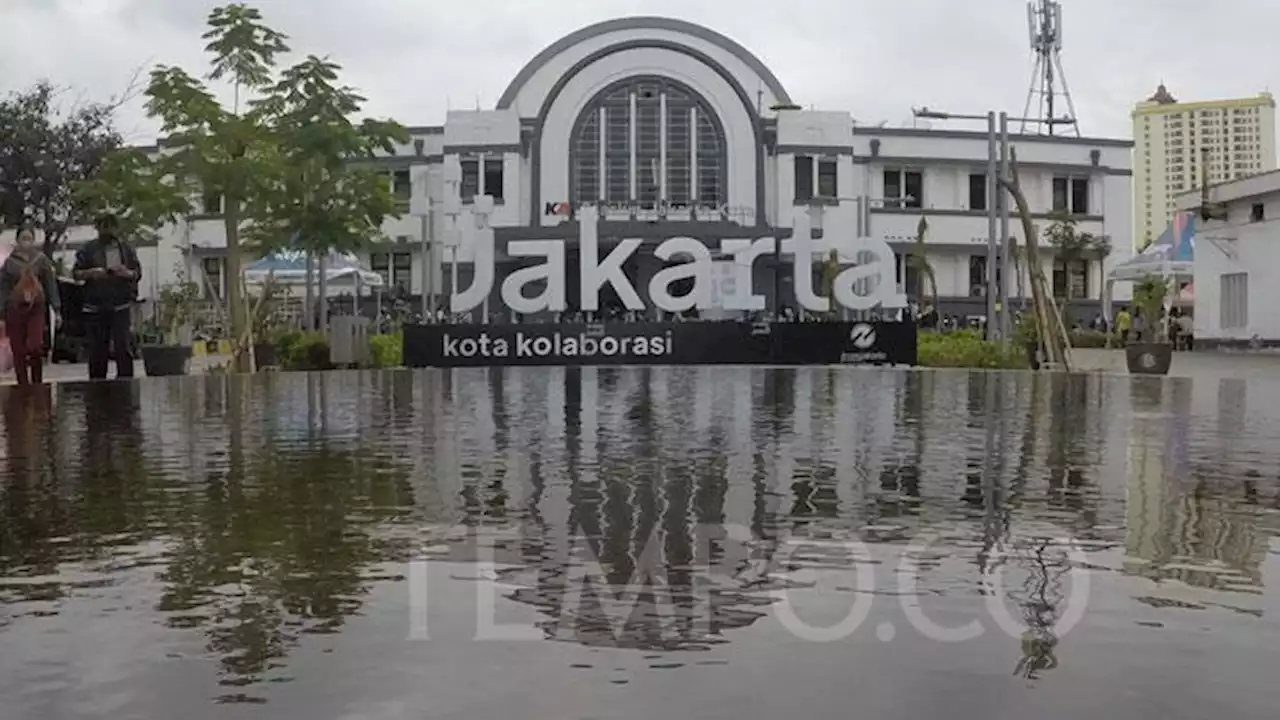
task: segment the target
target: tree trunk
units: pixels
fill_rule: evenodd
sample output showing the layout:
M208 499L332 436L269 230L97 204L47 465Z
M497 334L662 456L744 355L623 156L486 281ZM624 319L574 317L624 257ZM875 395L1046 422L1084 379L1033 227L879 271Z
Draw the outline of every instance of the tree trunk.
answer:
M328 268L327 257L327 249L320 256L317 265L319 277L318 284L317 315L317 330L327 338L329 329L328 316L328 291L327 272Z
M1018 299L1020 308L1025 308L1025 300L1026 296L1025 289L1025 283L1022 271L1022 263L1021 259L1022 251L1014 245L1010 248L1010 257L1018 292Z
M226 292L230 321L230 336L233 355L231 365L234 372L250 372L248 349L242 346L241 339L247 335L248 327L243 294L242 251L240 244L239 231L241 208L240 199L229 194L225 197L224 228L227 246L226 269Z
M1070 311L1074 297L1073 296L1071 272L1072 263L1075 259L1063 260L1064 278L1064 294L1062 312L1063 320L1064 324L1070 327Z
M1033 304L1040 337L1045 349L1048 361L1059 365L1064 369L1069 369L1064 337L1059 331L1059 319L1054 319L1049 299L1045 297L1045 287L1043 267L1041 260L1037 234L1025 196L1020 186L1016 154L1016 148L1012 148L1009 166L1010 177L1002 180L1013 197L1023 226L1031 284Z

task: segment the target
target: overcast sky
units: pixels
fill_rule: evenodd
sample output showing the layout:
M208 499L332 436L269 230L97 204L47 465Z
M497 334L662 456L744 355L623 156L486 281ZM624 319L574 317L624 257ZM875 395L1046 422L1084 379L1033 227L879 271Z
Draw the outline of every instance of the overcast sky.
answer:
M801 105L849 111L860 123L905 124L913 104L971 114L997 108L1022 114L1032 69L1024 0L542 0L256 0L270 25L288 34L295 52L328 55L346 67L345 80L368 96L368 114L391 117L407 125L441 125L447 108L491 107L518 69L542 48L575 29L605 19L630 15L663 15L697 22L730 36L758 55ZM1130 137L1128 114L1133 102L1150 95L1162 78L1179 99L1206 99L1256 94L1280 79L1273 34L1280 25L1280 0L1065 0L1063 65L1085 135ZM200 37L211 0L0 0L0 92L9 92L45 77L90 97L104 98L124 89L136 69L158 63L177 64L202 74L206 67ZM131 142L151 142L156 132L137 100L124 109L120 124Z

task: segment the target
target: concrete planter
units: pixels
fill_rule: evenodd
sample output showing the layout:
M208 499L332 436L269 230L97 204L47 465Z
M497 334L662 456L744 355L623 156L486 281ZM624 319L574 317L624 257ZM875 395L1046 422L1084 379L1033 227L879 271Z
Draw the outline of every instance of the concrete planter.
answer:
M1127 368L1131 374L1152 375L1167 375L1171 367L1173 355L1173 345L1166 342L1130 342L1125 347Z
M144 345L140 347L146 376L151 377L182 376L189 374L190 361L192 354L192 347L188 345Z

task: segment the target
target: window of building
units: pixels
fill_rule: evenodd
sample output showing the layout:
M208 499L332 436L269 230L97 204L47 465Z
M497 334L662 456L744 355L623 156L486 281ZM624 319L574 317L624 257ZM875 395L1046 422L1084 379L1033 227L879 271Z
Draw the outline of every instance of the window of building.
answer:
M671 78L628 78L603 90L584 107L573 128L570 146L570 201L580 204L601 202L638 203L643 207L653 206L662 201L675 204L696 203L718 207L726 203L727 142L717 115L698 93Z
M497 205L503 202L504 173L504 161L499 158L484 159L484 173L481 194L491 196Z
M920 300L920 271L911 263L911 254L895 253L895 264L896 278L903 293L910 297Z
M1251 222L1263 222L1265 219L1265 205L1262 203L1254 203L1251 208L1250 219Z
M220 215L223 211L223 195L210 191L204 193L201 199L201 209L204 214L213 215Z
M412 181L410 170L406 169L395 170L392 176L392 189L398 208L402 211L407 211L412 193Z
M969 295L973 297L985 297L987 285L987 256L983 255L971 255L969 258Z
M1071 214L1084 215L1089 214L1089 183L1087 178L1054 177L1052 183L1052 211L1057 212L1066 212Z
M459 191L462 203L473 203L474 199L480 192L480 164L478 159L462 159L461 164L461 179Z
M795 199L798 204L807 203L813 199L814 195L813 170L813 158L808 156L796 156L794 160L795 184Z
M1222 329L1246 329L1248 325L1248 273L1231 273L1220 275L1220 325Z
M836 159L823 159L818 161L817 173L818 177L818 197L832 199L838 198L838 167Z
M405 290L411 288L412 272L412 254L408 252L378 252L372 254L370 258L370 269L382 276L383 280L387 287L398 286Z
M1054 261L1053 282L1053 292L1055 297L1062 298L1080 299L1089 297L1089 270L1090 260L1084 259L1066 261L1058 259Z
M224 276L225 258L209 257L201 260L201 268L204 280L204 285L201 290L203 296L207 299L221 299L225 296Z
M987 210L987 175L984 173L971 173L969 176L969 209L977 211Z
M885 207L898 208L923 208L923 185L921 172L891 168L884 171L884 201Z

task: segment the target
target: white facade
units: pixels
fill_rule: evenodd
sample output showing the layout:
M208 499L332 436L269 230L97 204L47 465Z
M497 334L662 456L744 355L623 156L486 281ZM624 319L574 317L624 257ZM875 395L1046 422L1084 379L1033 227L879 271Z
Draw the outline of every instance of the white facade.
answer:
M1209 202L1225 204L1226 218L1203 221L1197 232L1194 267L1195 333L1197 344L1246 344L1256 340L1268 345L1280 344L1280 315L1274 311L1280 301L1280 289L1274 281L1274 269L1280 266L1280 170L1210 187ZM1178 197L1178 210L1199 211L1203 201L1200 193L1189 193Z
M1204 181L1215 184L1276 169L1275 99L1267 92L1249 98L1179 103L1162 84L1152 97L1136 105L1132 113L1134 144L1134 199L1135 221L1134 237L1138 250L1157 238L1169 224L1174 212L1178 195L1200 187Z
M448 113L443 127L411 127L412 142L379 159L405 201L405 216L385 222L387 242L363 260L415 296L425 289L422 218L408 214L411 193L418 212L424 187L432 210L426 234L438 265L460 239L459 223L478 222L493 227L500 263L519 263L503 254L507 239L576 238L569 210L588 203L602 204L601 240L641 238L646 249L666 237L689 236L712 242L722 239L785 235L795 206L809 208L817 228L830 205L870 199L871 212L860 216L858 231L885 238L901 256L910 250L921 213L929 219L928 247L943 304L956 312L978 312L983 305L980 266L985 261L987 222L975 176L986 172L987 140L983 132L855 127L850 113L777 109L795 104L763 62L733 41L701 26L664 18L635 17L605 22L578 30L548 47L520 71L493 110ZM1013 135L1027 197L1041 227L1055 208L1075 215L1082 231L1111 236L1115 251L1111 257L1059 276L1073 279L1075 298L1099 299L1107 267L1127 257L1132 244L1130 141ZM174 267L185 266L191 278L219 287L225 246L221 217L211 212L164 231L159 248L143 249L144 296L174 277ZM790 305L790 283L766 264L757 269L756 292ZM440 294L451 285L452 265L437 268L429 283ZM652 256L627 269L640 275L653 271ZM457 276L461 288L470 283L465 254ZM493 196L492 210L477 216L487 203L472 202L478 196ZM1024 283L1014 282L1010 294L1029 293ZM1021 237L1021 224L1013 217L1010 232ZM908 279L900 261L899 284Z

